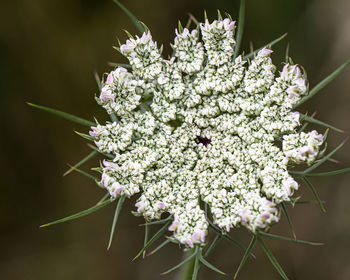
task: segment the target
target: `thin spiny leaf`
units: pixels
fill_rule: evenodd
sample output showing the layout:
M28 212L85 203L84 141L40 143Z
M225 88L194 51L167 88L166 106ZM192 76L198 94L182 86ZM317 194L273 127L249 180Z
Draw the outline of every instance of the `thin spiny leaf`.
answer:
M188 257L184 260L178 264L173 267L162 273L160 274L163 275L167 274L179 268L186 263L190 261L195 257L197 256L198 252L198 248L197 246L195 252Z
M269 259L270 261L278 272L283 279L288 280L289 280L282 268L275 257L273 255L271 251L267 248L262 239L259 235L257 235L257 239L265 253Z
M151 222L143 223L145 224L140 224L140 226L153 225L163 224L167 222L172 219L172 217L174 216L170 215L166 218L161 220Z
M322 211L325 212L326 212L326 211L322 202L320 199L316 190L309 180L305 177L303 177L303 179L306 183L315 197L318 202L318 204L319 204Z
M250 59L252 57L262 49L267 47L271 47L275 44L282 40L283 39L287 36L287 33L284 34L276 39L265 45L266 46L261 47L258 49L250 53L245 56L244 55L244 60Z
M129 69L131 69L131 65L129 64L123 63L119 63L110 62L106 63L110 66L115 67L121 67Z
M87 143L88 147L92 149L98 153L102 154L111 159L113 159L116 157L111 154L104 153L101 151L95 146L89 143Z
M199 21L190 13L188 14L191 20L192 20L198 27L200 23L199 22Z
M226 275L227 274L223 272L214 266L204 259L202 255L201 254L200 252L199 255L199 261L207 267L212 270L222 275Z
M348 138L347 138L332 151L325 156L320 160L313 165L308 168L302 172L305 174L309 173L315 169L326 161L334 154L344 145Z
M239 273L243 267L247 259L251 252L256 241L256 237L257 236L253 235L249 245L246 250L238 267L236 272L234 276L234 279L236 279Z
M192 280L196 280L198 275L199 267L199 251L198 251L195 256L194 268L193 269Z
M296 236L294 228L290 218L288 212L284 203L282 201L281 206L282 210L287 219L288 224L290 228L294 239L296 240Z
M234 53L234 60L238 55L239 53L242 40L244 27L245 19L245 0L241 0L240 3L239 15L238 22L238 27L237 32L236 43Z
M139 252L134 258L133 260L137 259L137 258L157 240L159 239L168 228L169 224L170 226L171 221L169 221L153 236Z
M207 257L215 247L222 238L222 235L218 234L217 233L214 239L206 251L204 255L204 257Z
M124 12L130 19L136 27L141 33L145 32L145 31L144 27L143 27L135 16L123 5L117 0L113 0L113 2L117 4Z
M332 73L315 86L314 88L310 90L309 94L302 98L293 108L293 109L299 106L310 99L311 98L323 88L328 84L336 77L350 64L350 60L347 61L339 67Z
M345 131L335 127L326 123L316 119L312 117L307 116L303 114L300 114L301 118L302 116L306 122L317 124L331 129L338 132L342 133L346 132Z
M144 246L147 244L149 236L150 230L150 225L146 223L145 228L144 242ZM146 249L143 253L143 259L146 255Z
M102 203L108 198L110 197L110 194L107 192L96 204L96 205L100 205Z
M102 89L102 83L100 78L97 72L94 72L94 77L96 81L99 91L100 90Z
M98 210L104 207L112 202L112 200L108 200L100 204L98 204L90 208L80 212L64 218L39 226L41 227L45 227L61 223L79 218L85 216Z
M89 135L87 135L87 134L76 131L74 131L75 133L85 139L90 141L94 141L94 138Z
M92 175L80 169L75 167L68 164L69 167L75 171L89 178L90 179L91 179L96 182L98 182L98 179Z
M346 173L350 172L350 168L343 168L345 169L341 169L327 172L316 173L312 173L306 174L303 176L311 177L315 177L328 176L332 176Z
M116 208L112 224L112 226L109 241L107 249L108 251L110 248L112 243L115 230L116 225L119 215L120 212L123 204L125 200L125 197L123 196L121 197L120 197L118 202Z
M290 45L288 41L286 48L285 55L285 63L288 63L289 59L289 57Z
M319 243L307 241L294 239L282 236L272 234L261 231L259 231L259 233L260 235L275 239L296 243L300 244L309 245L317 246L324 245L323 243Z
M189 29L191 25L192 21L192 19L190 16L186 24L185 28Z
M79 167L86 162L98 154L98 152L96 151L94 151L92 152L85 157L76 164L73 166L62 175L65 176L72 172L75 169L73 168L77 168Z
M60 111L58 110L43 106L27 102L27 105L31 106L38 109L45 111L63 118L79 124L90 127L95 125L95 123L89 121L65 112Z
M168 244L171 243L171 240L167 239L164 241L158 246L148 254L146 255L148 256L152 255Z

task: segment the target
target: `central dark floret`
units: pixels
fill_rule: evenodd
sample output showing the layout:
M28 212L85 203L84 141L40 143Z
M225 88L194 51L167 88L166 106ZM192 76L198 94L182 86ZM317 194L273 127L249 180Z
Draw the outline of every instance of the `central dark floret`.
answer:
M211 141L212 140L205 137L197 136L198 141L205 146L208 146L206 145L210 144Z

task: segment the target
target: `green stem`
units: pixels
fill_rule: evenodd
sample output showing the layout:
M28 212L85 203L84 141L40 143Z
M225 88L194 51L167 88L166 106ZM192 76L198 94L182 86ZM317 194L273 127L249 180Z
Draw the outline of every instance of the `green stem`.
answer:
M192 279L192 275L196 258L193 258L193 259L186 263L182 268L178 276L177 280L190 280ZM196 249L195 248L191 251L185 252L184 260L185 259L187 258L194 253Z

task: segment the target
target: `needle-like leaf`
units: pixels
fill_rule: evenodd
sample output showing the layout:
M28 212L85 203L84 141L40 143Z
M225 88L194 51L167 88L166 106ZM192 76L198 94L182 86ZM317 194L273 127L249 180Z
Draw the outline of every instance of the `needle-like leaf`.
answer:
M94 151L92 152L85 157L76 164L73 166L62 175L65 176L72 172L75 169L73 168L77 168L79 167L86 162L98 154L98 152L96 151Z
M199 248L197 247L196 246L195 252L175 266L160 274L163 275L164 275L169 273L179 268L186 263L190 261L199 254L198 253Z
M290 218L288 212L284 203L282 201L281 206L282 210L287 219L287 221L291 230L292 234L294 239L296 239L296 236L294 228Z
M144 242L144 246L147 244L149 236L150 229L150 225L147 223L146 222L145 229ZM143 259L146 255L146 249L143 253Z
M241 270L243 267L248 257L251 253L253 247L256 241L256 237L257 236L253 235L249 245L246 250L240 263L234 276L234 279L237 279L238 274Z
M108 251L110 248L112 243L115 230L116 225L119 215L120 212L123 204L125 200L125 197L123 196L119 198L116 208L112 224L112 226L109 241L107 249Z
M159 239L168 228L169 224L170 226L171 221L169 221L153 236L139 252L134 258L133 260L137 259L140 255L152 245L155 241Z
M303 117L304 121L311 123L317 124L331 129L338 132L342 133L346 132L345 131L335 127L326 123L316 119L312 117L307 116L303 114L300 114L301 117Z
M272 234L261 231L259 231L259 233L260 235L275 239L296 243L301 244L317 246L324 245L323 243L319 243L307 241L294 239L282 236Z
M222 238L222 235L218 234L217 233L214 239L208 248L205 252L204 257L207 257L215 247Z
M75 133L85 139L90 141L94 141L93 137L92 137L89 135L76 131L74 131Z
M68 113L63 112L58 110L43 106L27 102L27 105L31 106L38 109L48 112L55 115L71 121L88 127L95 126L96 124L87 120L80 118Z
M196 280L198 275L199 267L199 257L200 255L198 250L195 256L194 268L193 269L192 280ZM198 247L196 248L199 250Z
M259 235L257 235L257 239L265 253L269 259L270 261L273 265L280 275L284 280L289 280L282 268L275 257L274 257L272 253L266 246L262 239Z
M271 47L275 44L282 40L283 39L287 36L287 33L284 34L276 39L265 45L266 46L261 47L258 49L252 52L251 52L245 56L244 55L244 60L250 59L251 58L256 54L262 49L267 47Z
M325 78L312 89L310 90L309 94L302 98L293 108L293 109L299 106L310 99L324 87L328 84L337 76L350 64L350 60L347 61L335 70L335 71Z
M167 239L164 241L158 246L148 254L146 255L148 256L152 255L168 244L171 243L171 240Z
M67 165L70 167L75 171L85 176L85 177L89 177L87 178L91 179L97 183L98 181L98 179L92 175L82 170L75 167L70 166L72 165Z
M98 204L90 208L80 212L64 218L39 226L41 227L45 227L61 223L79 218L85 216L98 210L104 207L112 202L112 200L108 200L100 204Z
M140 226L153 225L163 224L167 222L172 219L172 217L174 216L170 215L168 217L164 219L151 222L148 222L144 224L140 224Z
M341 169L327 172L315 173L304 174L306 175L304 176L311 177L315 177L328 176L332 176L346 173L350 172L350 168L343 168L345 169Z
M344 145L348 138L341 143L332 151L325 156L320 160L305 170L304 169L303 174L307 174L314 170L315 169L329 159L334 154Z
M319 204L322 211L325 212L326 212L326 211L322 202L320 199L316 190L309 180L305 177L303 177L303 179L306 183L315 197L318 202L318 204Z
M227 274L223 272L214 266L204 259L202 255L201 254L200 252L199 254L199 261L207 267L212 270L220 274L225 275Z
M240 3L239 16L238 21L238 25L236 41L233 60L234 59L238 56L239 53L242 40L244 27L245 19L245 0L241 0Z
M117 4L124 12L130 19L136 27L141 33L145 32L145 28L143 26L133 14L123 5L117 0L113 0L113 2Z

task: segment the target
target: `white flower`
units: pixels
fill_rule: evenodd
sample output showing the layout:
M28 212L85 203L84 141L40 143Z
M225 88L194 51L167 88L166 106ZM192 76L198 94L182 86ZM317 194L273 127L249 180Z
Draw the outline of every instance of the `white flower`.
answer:
M208 222L199 201L207 204L213 217L213 222L221 229L228 232L232 228L243 226L254 232L267 229L280 218L279 203L290 200L299 185L288 173L289 164L305 162L311 164L316 158L324 138L315 131L297 133L301 115L291 109L307 91L307 84L305 76L297 65L285 65L280 73L275 76L276 68L270 57L272 50L265 48L259 51L254 59L248 63L239 55L233 61L235 44L234 35L235 22L227 19L201 23L198 30L175 30L174 56L167 60L163 59L149 31L145 32L141 37L130 38L119 49L129 60L132 67L131 73L120 67L109 73L97 101L110 113L116 113L118 122L92 127L90 134L94 139L99 150L114 157L113 161L104 161L101 183L109 192L112 197L121 196L129 197L136 193L141 193L136 205L138 214L143 215L147 220L160 219L162 213L170 213L174 219L169 229L177 240L189 247L204 243L208 228Z

